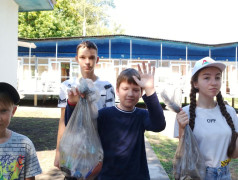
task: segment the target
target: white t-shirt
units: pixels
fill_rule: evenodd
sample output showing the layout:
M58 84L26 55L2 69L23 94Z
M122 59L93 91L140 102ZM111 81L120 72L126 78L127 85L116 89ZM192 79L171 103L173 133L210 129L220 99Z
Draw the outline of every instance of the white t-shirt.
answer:
M108 107L116 105L115 104L115 94L113 86L107 81L104 81L99 78L97 80L93 82L94 84L98 89L101 96L97 104L98 109L100 109L104 107ZM77 86L79 83L79 79L75 78L72 78L61 83L59 98L58 103L58 107L62 107L60 108L66 107L67 104L68 94L67 90L71 88L72 87L77 87Z
M61 83L59 96L58 103L58 107L63 108L65 108L67 104L68 94L67 90L72 88L73 87L77 87L77 86L79 83L79 79L75 78L71 78L71 79L66 80Z
M16 133L12 131L12 132L11 136L7 142L0 144L0 179L22 179L35 176L41 173L42 172L36 153L34 146L31 140L27 137L23 135Z
M219 167L223 166L228 159L227 155L227 151L231 138L231 129L227 122L225 118L221 113L221 112L218 104L215 108L211 109L204 109L196 106L196 112L195 124L193 132L198 143L199 148L204 157L206 166L213 167ZM235 110L230 106L226 105L227 112L229 113L233 121L236 130L238 133L238 119ZM179 137L179 127L177 119L175 123L174 133L174 137ZM189 118L189 105L183 108Z

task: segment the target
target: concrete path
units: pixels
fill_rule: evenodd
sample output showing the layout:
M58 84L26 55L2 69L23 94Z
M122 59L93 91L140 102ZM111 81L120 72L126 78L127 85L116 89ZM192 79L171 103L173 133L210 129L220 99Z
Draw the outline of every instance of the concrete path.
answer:
M151 180L169 180L169 178L167 174L162 166L160 162L149 143L147 139L148 138L145 138L145 142L147 158L148 166Z
M55 150L50 150L52 151L38 151L37 154L39 160L43 173L37 176L36 175L36 180L63 180L64 178L64 176L62 172L57 168L53 166L54 162L55 154Z
M161 164L159 160L154 152L147 139L146 137L145 139L146 150L147 156L147 160L150 174L151 180L169 180L169 178L167 174ZM164 131L160 132L161 134L173 139L174 125L176 114L170 111L166 110L165 109L164 113L166 120L166 127Z

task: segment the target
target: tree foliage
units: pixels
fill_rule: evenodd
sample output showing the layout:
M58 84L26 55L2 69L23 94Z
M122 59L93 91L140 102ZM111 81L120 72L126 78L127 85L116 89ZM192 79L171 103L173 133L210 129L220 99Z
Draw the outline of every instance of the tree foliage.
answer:
M57 0L53 11L29 12L23 12L19 13L19 22L18 33L19 37L32 38L60 37L83 36L83 25L85 20L86 34L87 36L94 35L99 35L118 34L123 33L124 30L117 24L109 21L109 16L107 13L107 9L115 7L114 0Z

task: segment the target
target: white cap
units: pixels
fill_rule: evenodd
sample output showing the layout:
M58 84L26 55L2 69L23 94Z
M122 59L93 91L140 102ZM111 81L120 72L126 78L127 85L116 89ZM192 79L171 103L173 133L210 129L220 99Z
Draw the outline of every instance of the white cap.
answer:
M198 71L201 69L205 68L206 67L216 67L220 69L221 71L225 71L224 70L226 67L226 65L222 63L214 61L213 59L209 57L206 57L202 59L198 61L197 61L192 71L192 76Z

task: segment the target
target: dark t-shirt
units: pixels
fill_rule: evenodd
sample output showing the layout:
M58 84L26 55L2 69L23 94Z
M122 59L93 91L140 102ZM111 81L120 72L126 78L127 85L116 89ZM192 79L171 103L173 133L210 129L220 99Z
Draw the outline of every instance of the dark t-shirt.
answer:
M104 152L104 156L103 165L102 169L98 177L98 180L145 180L150 179L149 174L146 156L144 138L144 134L145 130L153 131L158 132L163 131L166 125L163 110L160 104L156 92L154 94L148 97L144 95L143 97L144 101L147 106L148 110L136 108L132 111L128 112L120 109L114 106L106 108L99 110L98 125L98 130ZM68 113L66 113L66 119L70 117L72 109L68 105L65 110L69 109Z

